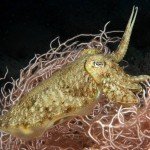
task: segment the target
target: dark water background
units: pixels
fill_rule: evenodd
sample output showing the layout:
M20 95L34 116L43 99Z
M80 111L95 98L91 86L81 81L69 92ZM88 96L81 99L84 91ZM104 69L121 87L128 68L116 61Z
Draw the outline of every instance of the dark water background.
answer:
M1 0L0 3L0 78L5 73L6 69L5 67L7 66L9 70L8 78L12 77L17 78L19 74L19 70L27 65L29 61L34 55L36 53L45 53L49 48L49 44L52 39L60 35L62 41L81 33L98 33L101 28L102 30L106 22L111 21L111 23L108 28L108 30L124 30L130 15L133 5L139 6L139 10L135 26L133 32L128 52L125 58L130 64L130 68L128 68L128 72L135 74L150 74L150 0L13 0Z

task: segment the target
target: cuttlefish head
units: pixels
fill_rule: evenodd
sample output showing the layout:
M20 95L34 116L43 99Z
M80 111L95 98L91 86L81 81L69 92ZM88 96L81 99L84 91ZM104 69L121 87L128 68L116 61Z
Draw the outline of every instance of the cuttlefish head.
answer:
M114 102L120 103L123 105L130 106L134 104L137 104L139 101L135 94L136 93L140 91L142 89L140 84L132 77L125 73L124 71L118 64L124 57L127 51L132 31L136 18L138 10L138 7L133 7L132 12L130 17L125 31L116 51L115 51L110 54L105 55L105 56L101 54L94 55L92 56L86 61L85 66L86 71L90 74L95 81L99 87L99 90L105 94L108 98L110 100Z
M102 85L104 79L109 77L116 76L119 72L123 73L123 69L115 62L109 58L108 58L103 55L102 55L98 54L100 55L95 55L88 58L85 64L85 68L88 73L90 74L97 84Z
M137 104L139 101L135 94L135 92L139 92L141 89L141 87L139 83L136 83L132 81L132 77L125 73L123 69L118 65L118 63L111 59L103 55L95 55L93 56L92 56L88 59L87 60L85 64L85 68L86 70L93 79L94 79L98 86L101 93L104 93L108 98L111 101L119 103L125 106L130 106L134 104Z

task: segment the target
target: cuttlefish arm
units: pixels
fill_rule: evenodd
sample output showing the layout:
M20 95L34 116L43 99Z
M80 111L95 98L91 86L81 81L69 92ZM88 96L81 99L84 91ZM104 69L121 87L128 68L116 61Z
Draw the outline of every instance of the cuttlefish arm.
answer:
M148 75L141 75L137 76L134 76L130 77L130 80L135 83L143 82L147 80L150 80L150 76Z
M117 74L117 72L115 73L116 75L115 77L115 74L113 78L111 78L111 82L117 85L117 86L121 86L120 87L128 89L133 91L134 92L139 92L142 90L142 86L138 83L142 81L140 80L139 80L135 82L136 75L135 78L126 74L123 76L122 77Z
M115 52L110 53L112 54L107 54L107 57L111 58L112 60L116 62L120 62L124 57L127 51L130 39L132 33L133 27L135 23L136 18L138 11L138 7L136 7L134 6L132 10L132 12L130 16L129 20L124 33L119 45L118 46L117 50L115 50ZM81 53L81 55L90 54L94 55L95 54L100 54L101 50L96 49L92 48L90 49L84 49Z
M113 84L106 85L108 84L104 85L106 86L100 87L100 89L106 96L109 100L110 101L120 104L121 104L126 107L133 106L134 104L138 104L139 103L139 99L137 97L133 92L132 90L121 86L116 85L112 83Z
M134 24L135 24L135 22L138 10L138 9L139 8L134 6L132 10L132 12L127 25L126 28L125 32L124 33L120 43L116 51L111 53L109 56L111 58L116 62L120 62L124 57L127 51L130 39Z
M120 81L120 85L125 88L127 88L133 91L134 92L141 92L142 91L142 87L140 83L146 81L146 80L150 80L150 76L149 75L145 75L133 76L129 76L129 74L125 80L125 82Z

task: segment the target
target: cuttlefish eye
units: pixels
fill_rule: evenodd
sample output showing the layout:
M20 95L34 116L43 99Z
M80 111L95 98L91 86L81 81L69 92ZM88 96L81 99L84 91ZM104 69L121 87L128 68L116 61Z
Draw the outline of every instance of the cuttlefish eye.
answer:
M102 62L97 61L93 61L93 65L95 68L104 67L104 63Z

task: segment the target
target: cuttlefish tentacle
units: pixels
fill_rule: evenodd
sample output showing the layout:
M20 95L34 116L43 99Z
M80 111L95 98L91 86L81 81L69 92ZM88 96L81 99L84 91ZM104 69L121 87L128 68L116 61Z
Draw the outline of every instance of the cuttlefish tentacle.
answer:
M129 82L126 83L120 82L120 86L124 88L132 90L134 92L140 92L142 90L142 86L140 84L134 83L129 81Z
M139 92L142 90L142 86L138 83L142 81L136 81L135 83L131 76L125 74L124 76L120 77L117 73L116 71L116 78L111 80L111 82L115 83L116 85L124 88L129 89L135 92ZM117 78L117 82L116 80Z
M123 83L122 81L120 82L122 87L126 87L126 88L130 89L135 92L139 92L142 91L142 87L140 83L146 81L146 80L150 80L150 76L148 75L143 75L135 76L131 76L127 75L127 79L126 77Z
M116 62L120 62L124 57L127 51L131 35L132 31L136 18L138 10L138 9L139 8L134 6L132 10L132 12L130 18L126 27L126 29L124 33L120 43L116 51L110 54L109 57L110 57Z
M135 83L142 82L147 81L145 80L150 80L150 76L148 75L140 75L138 76L134 76L130 77L130 80Z

